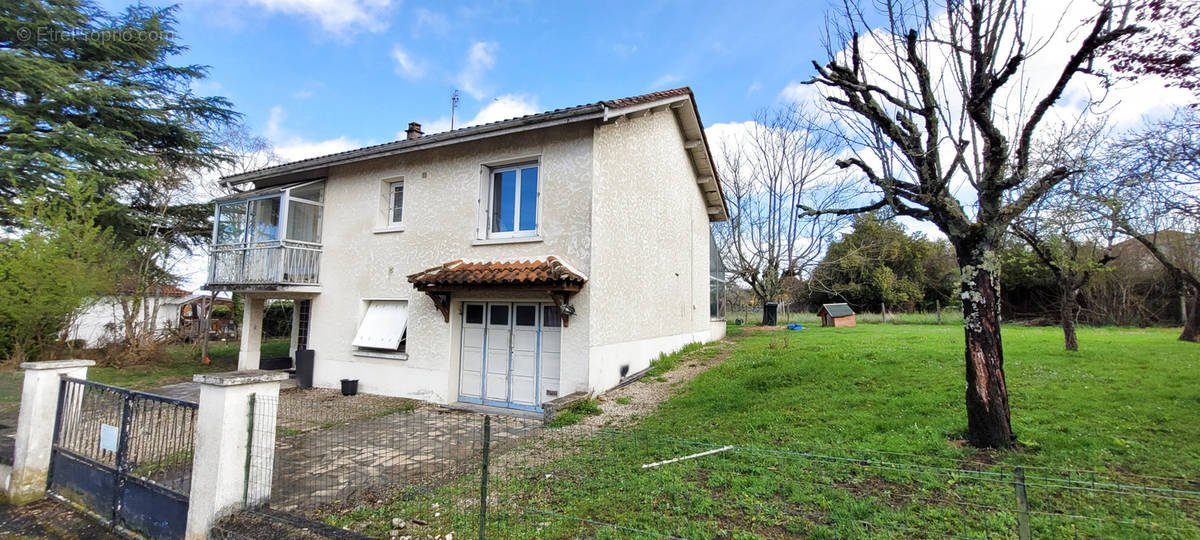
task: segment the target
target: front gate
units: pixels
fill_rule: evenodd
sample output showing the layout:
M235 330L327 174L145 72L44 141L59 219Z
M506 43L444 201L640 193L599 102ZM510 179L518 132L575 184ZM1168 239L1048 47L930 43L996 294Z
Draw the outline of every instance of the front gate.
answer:
M186 523L192 466L197 403L144 393L84 380L64 377L61 382L47 488L50 493L81 505L117 526L151 538L183 538Z

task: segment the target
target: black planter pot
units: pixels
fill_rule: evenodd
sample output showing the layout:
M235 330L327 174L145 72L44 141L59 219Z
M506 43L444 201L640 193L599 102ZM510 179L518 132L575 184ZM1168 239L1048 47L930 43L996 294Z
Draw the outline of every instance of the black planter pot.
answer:
M352 396L357 394L359 380L341 379L341 392L343 396Z
M285 370L293 368L293 361L291 357L272 357L270 358L262 358L260 361L260 369L265 370Z
M314 351L309 349L298 349L295 354L295 363L297 383L299 388L312 388L314 364Z

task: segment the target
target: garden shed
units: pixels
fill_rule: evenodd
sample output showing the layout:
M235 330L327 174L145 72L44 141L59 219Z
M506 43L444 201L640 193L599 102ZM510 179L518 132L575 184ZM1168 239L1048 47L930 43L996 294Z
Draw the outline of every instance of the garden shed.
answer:
M849 327L856 326L856 321L855 314L848 304L842 303L824 304L818 309L818 315L822 321L822 326L843 327Z

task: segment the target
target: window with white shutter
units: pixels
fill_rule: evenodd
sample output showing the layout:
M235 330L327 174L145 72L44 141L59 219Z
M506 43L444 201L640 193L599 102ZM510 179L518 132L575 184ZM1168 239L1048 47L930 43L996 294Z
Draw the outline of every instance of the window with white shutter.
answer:
M408 317L407 308L407 301L383 300L373 300L368 302L366 313L359 326L358 331L353 341L353 345L359 348L392 351L405 351L406 329Z

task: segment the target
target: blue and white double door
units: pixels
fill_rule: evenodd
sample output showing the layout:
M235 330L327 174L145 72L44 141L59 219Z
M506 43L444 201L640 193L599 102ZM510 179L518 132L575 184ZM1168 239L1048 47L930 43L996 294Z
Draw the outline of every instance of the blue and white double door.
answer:
M554 304L514 302L467 302L463 304L459 388L459 400L496 406L539 411L541 403L558 395L561 333L561 318Z

